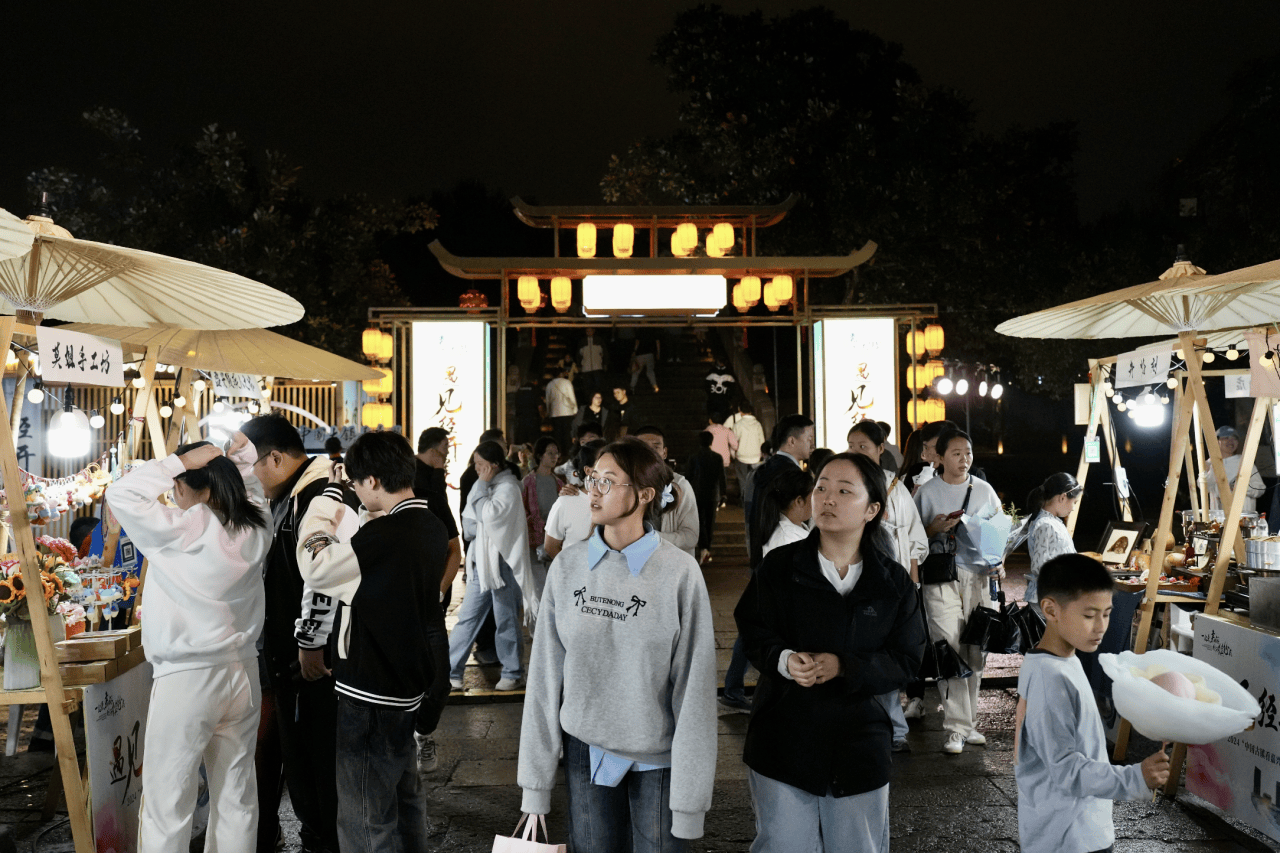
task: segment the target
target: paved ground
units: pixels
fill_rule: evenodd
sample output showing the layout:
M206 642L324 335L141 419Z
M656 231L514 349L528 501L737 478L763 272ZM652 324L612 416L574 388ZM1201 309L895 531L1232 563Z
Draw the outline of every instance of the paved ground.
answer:
M1013 740L1015 657L990 661L988 686L981 692L980 723L989 744L952 757L938 752L943 740L940 715L935 709L908 737L914 752L898 757L890 796L893 846L899 851L1014 851L1018 849ZM466 678L470 691L447 708L438 733L440 768L425 777L433 838L439 851L488 853L495 834L509 832L519 817L520 792L514 783L522 706L519 696L495 697L485 689L498 678L497 667L471 667ZM1260 851L1277 849L1276 844L1222 819L1201 801L1184 794L1174 801L1116 804L1117 853L1169 851ZM704 837L690 848L697 851L744 851L754 837L754 820L740 755L748 717L735 714L720 717L717 783ZM7 824L22 850L71 851L64 814L44 823L38 816L50 759L23 754L0 760L0 823ZM740 568L712 563L706 574L715 612L721 670L726 666L733 637L731 611L745 582ZM563 840L564 793L556 790L550 824L553 838ZM1135 762L1155 747L1135 737L1128 760ZM289 853L297 852L296 823L288 813L285 822ZM1007 587L1020 592L1020 580L1013 576ZM931 688L928 698L936 710L938 695Z

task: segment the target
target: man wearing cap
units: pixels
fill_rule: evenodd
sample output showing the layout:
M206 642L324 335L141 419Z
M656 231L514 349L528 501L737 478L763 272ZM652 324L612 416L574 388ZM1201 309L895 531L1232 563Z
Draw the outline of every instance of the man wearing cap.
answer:
M1230 426L1223 426L1217 430L1216 435L1223 460L1224 472L1230 489L1234 491L1240 472L1241 458L1240 451L1242 441L1237 430ZM1265 485L1256 466L1251 468L1243 509L1244 512L1256 512L1256 499L1264 493ZM1218 491L1217 477L1207 476L1210 509L1223 509L1223 503Z

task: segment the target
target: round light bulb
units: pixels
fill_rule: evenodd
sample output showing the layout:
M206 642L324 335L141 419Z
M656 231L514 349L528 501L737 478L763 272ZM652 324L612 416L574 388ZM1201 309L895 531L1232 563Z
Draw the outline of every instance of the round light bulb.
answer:
M1126 411L1127 416L1131 419L1135 419L1137 415L1138 411L1137 409L1133 409L1131 408Z
M1105 393L1109 395L1114 392L1114 387L1110 381L1104 380L1102 384L1103 389Z
M940 394L945 395L950 394L953 389L954 385L953 381L946 377L942 377L937 382L937 389Z
M1240 354L1238 350L1234 346L1226 351L1225 356L1228 361L1235 361L1239 358Z
M966 395L969 388L969 383L967 379L961 377L955 384L955 390L958 395Z
M173 410L171 406L167 405L162 405L159 409L159 413L161 417L168 418L172 416Z
M192 382L192 390L196 393L203 393L208 385L203 378L198 378Z
M271 399L272 394L272 390L268 388L264 388L261 394L262 399L267 400Z
M28 391L27 398L30 403L38 405L44 401L45 393L40 387L34 387Z
M1185 354L1183 348L1179 348L1175 350L1175 357L1181 360L1185 360Z
M986 397L989 389L989 383L984 378L979 384L978 392L981 397Z
M1171 389L1176 389L1178 386L1178 380L1175 376L1170 376L1166 381L1166 386Z
M82 411L73 409L69 411L64 409L56 412L50 421L46 436L46 447L51 454L63 458L79 458L88 455L91 441L91 432L88 420Z
M1212 363L1215 359L1215 353L1211 350L1205 350L1202 355L1202 362L1206 364Z
M145 387L146 382L144 378L140 375L133 378L131 382L132 386L136 389L141 389Z
M121 415L124 411L124 406L120 398L114 398L109 407L110 412L114 415Z
M990 390L990 395L992 400L998 400L1002 397L1004 389L1003 385L999 383L995 383Z
M180 409L185 407L187 402L184 396L179 395L174 397L173 402L173 406Z
M90 416L89 421L91 428L96 429L101 429L105 424L105 418L95 409Z
M1109 398L1113 397L1115 393L1113 389L1104 385L1103 390L1105 396Z
M224 402L221 400L216 400L212 408L214 412L220 413L224 411L226 407Z
M251 414L256 414L258 410L258 404L252 400L246 403L246 410Z

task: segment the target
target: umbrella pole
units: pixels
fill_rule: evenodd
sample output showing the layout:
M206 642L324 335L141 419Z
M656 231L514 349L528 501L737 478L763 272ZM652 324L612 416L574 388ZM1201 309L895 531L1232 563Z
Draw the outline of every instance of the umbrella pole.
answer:
M57 751L57 759L66 797L75 853L94 853L93 829L68 713L75 703L75 695L68 697L62 681L52 637L49 633L50 618L44 607L29 606L41 673L41 687L30 691L13 691L5 699L6 703L21 704L41 702L48 705ZM40 587L40 557L37 551L30 522L25 512L15 511L10 514L13 534L20 559L22 575L36 580L29 588L37 591ZM14 440L9 418L0 416L0 468L6 493L11 496L23 494L23 484L16 457ZM14 331L15 317L0 318L0 339L7 350Z

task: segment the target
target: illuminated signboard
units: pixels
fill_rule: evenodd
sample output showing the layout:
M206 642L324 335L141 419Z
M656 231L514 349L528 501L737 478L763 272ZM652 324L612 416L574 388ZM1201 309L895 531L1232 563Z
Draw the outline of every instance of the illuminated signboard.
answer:
M855 423L864 419L887 422L895 429L890 438L897 438L898 391L896 357L896 321L892 318L837 318L821 320L814 325L815 407L815 446L829 448L837 452L845 452L848 429Z
M408 436L416 449L418 436L428 427L441 427L451 432L448 477L450 504L457 518L461 518L458 503L458 481L479 436L487 427L489 421L488 404L491 379L488 324L482 321L425 321L412 323L412 429Z

